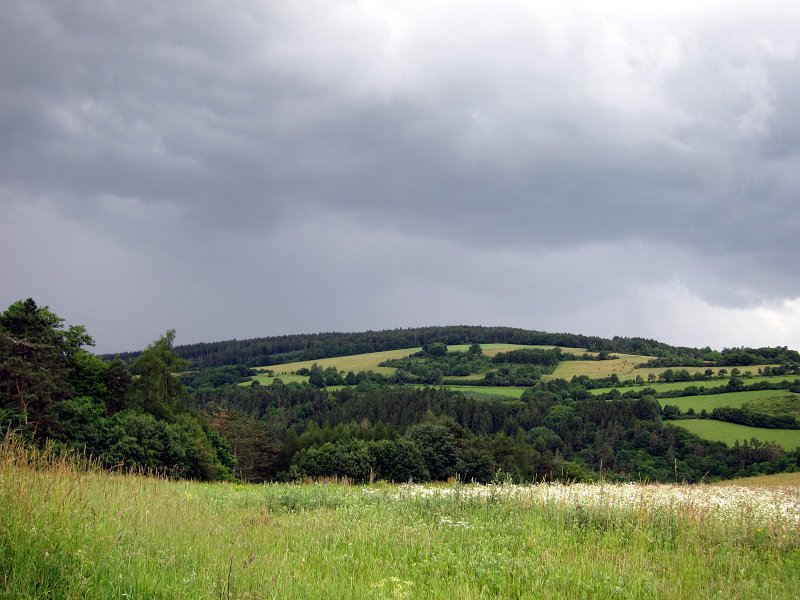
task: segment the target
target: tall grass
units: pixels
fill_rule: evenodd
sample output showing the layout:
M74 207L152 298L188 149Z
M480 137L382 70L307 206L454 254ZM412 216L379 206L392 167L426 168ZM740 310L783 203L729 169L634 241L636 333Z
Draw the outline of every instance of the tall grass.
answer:
M413 486L318 484L253 486L180 482L134 474L108 474L87 461L52 452L30 451L8 435L0 448L0 597L7 598L686 598L800 598L800 492L795 488L749 491L738 488L701 488L674 486Z

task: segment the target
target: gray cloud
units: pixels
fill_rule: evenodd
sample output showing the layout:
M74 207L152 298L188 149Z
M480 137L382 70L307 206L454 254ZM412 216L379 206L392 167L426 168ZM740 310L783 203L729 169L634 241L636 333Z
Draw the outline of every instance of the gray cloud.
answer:
M30 289L58 311L56 298L91 326L94 321L114 350L144 343L169 326L186 332L187 341L277 333L449 322L479 322L633 335L663 330L631 309L639 302L651 307L654 288L696 310L795 310L782 303L799 297L800 124L797 34L800 9L780 3L707 3L645 13L634 6L575 2L559 9L533 3L449 3L245 2L223 9L216 3L69 3L14 0L0 20L0 203L7 217L0 225L0 274L8 282L0 299L10 302ZM778 341L797 344L797 329L774 329ZM20 253L20 245L39 232L39 246ZM128 327L114 321L115 308L130 316ZM705 343L726 339L720 323ZM618 301L626 309L595 312ZM54 276L53 264L70 275Z

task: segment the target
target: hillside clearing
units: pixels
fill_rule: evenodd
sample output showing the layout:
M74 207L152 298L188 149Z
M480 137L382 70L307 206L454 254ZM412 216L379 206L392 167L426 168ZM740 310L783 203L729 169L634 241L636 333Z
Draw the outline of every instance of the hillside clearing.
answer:
M715 379L695 381L682 381L646 383L639 385L597 388L588 391L592 394L597 395L607 393L614 389L618 390L622 394L629 391L639 391L647 388L651 388L657 392L682 390L692 386L707 389L713 389L727 386L731 378L724 378L722 379ZM791 382L799 378L795 376L760 376L742 379L745 385L749 385L762 382L773 383Z
M762 441L772 441L776 442L786 449L791 450L800 446L800 430L773 429L752 427L710 419L683 419L668 421L669 425L681 427L700 437L711 440L723 442L730 446L737 442L741 443L755 438Z
M662 406L667 405L677 406L683 413L691 408L698 413L704 409L710 412L715 408L726 407L732 407L737 408L746 403L757 401L763 402L780 401L789 398L797 398L798 394L782 390L757 390L755 391L748 391L703 395L688 396L673 398L663 398L658 401Z

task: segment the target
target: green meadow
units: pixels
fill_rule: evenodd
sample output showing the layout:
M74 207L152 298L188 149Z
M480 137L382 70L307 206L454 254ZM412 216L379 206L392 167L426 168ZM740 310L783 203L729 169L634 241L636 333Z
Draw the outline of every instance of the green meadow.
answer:
M271 370L277 375L289 374L303 368L310 369L315 363L324 369L332 366L341 371L345 372L352 371L356 374L360 371L371 371L389 375L394 373L396 369L389 367L379 367L380 363L387 360L406 357L422 349L420 347L403 349L327 358L264 366L258 369Z
M786 449L791 450L800 446L800 430L758 428L709 419L683 419L670 421L669 424L683 428L705 439L724 442L730 446L737 442L742 442L755 438L762 441L772 441L776 442Z
M603 394L615 389L622 393L630 391L637 391L648 388L651 388L658 392L681 390L691 386L695 386L699 388L712 389L726 386L730 380L729 378L700 381L668 382L661 382L647 383L639 385L599 388L590 390L590 393L594 395ZM747 385L758 382L780 383L784 381L793 381L798 378L795 376L763 376L759 377L747 378L742 381Z
M455 484L423 487L380 484L365 486L320 483L249 485L172 481L139 475L111 474L55 456L31 456L7 440L0 452L0 598L146 599L365 598L447 599L512 598L800 598L800 515L797 510L800 488L780 488L780 493L736 487L645 485L600 485L467 486Z
M668 405L677 406L683 413L692 408L698 413L704 409L710 412L715 408L724 407L740 407L745 404L757 401L763 403L778 402L788 398L797 398L798 394L782 390L759 390L755 391L747 391L705 395L687 396L675 398L663 398L659 400L661 406Z
M524 392L527 388L523 387L503 386L441 386L447 389L460 392L469 393L488 394L498 396L504 396L517 399L521 397Z
M372 371L387 375L393 374L397 369L390 367L381 367L380 363L392 359L403 358L420 351L420 347L378 352L302 361L259 367L256 368L264 370L271 370L285 381L284 375L293 373L302 368L310 369L313 364L317 364L324 369L332 366L342 372L352 371L356 374L360 371ZM499 353L517 349L532 348L552 348L548 346L536 346L500 343L481 344L484 355L491 357ZM469 348L468 344L447 346L449 351L466 352ZM562 351L569 353L582 353L583 350L575 348L566 348ZM466 377L481 378L481 373Z
M276 379L280 379L284 383L303 383L308 382L309 378L308 376L289 374L291 373L283 373L271 376L265 373L261 373L252 377L250 381L245 382L239 385L250 385L254 381L258 381L261 385L270 386Z

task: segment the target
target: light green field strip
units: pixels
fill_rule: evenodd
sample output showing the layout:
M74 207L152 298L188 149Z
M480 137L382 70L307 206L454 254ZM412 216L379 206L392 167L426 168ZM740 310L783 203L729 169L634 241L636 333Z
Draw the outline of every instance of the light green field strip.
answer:
M309 368L316 363L323 369L332 366L345 373L352 370L355 374L361 371L372 371L388 375L394 374L395 368L377 366L382 362L391 359L403 358L421 350L421 348L408 348L403 349L338 357L326 358L258 367L257 369L268 369L273 371L277 374L294 372L302 368Z
M293 383L303 383L309 380L308 376L285 374L271 376L264 374L260 374L251 378L251 380L242 383L241 385L245 386L249 385L254 381L258 381L261 385L268 386L272 384L276 379L280 379L284 384Z
M728 487L732 486L756 489L784 488L793 487L800 489L800 472L795 472L791 473L780 473L774 474L739 478L717 482L713 484L716 487Z
M523 393L527 388L523 387L501 386L441 386L447 389L454 391L505 396L517 399L521 397Z
M542 345L526 345L516 344L491 343L487 344L480 344L484 355L492 357L501 352L504 352L521 349L552 349L556 346ZM458 345L448 345L448 351L466 352L470 346L469 344L462 344ZM562 352L568 354L583 354L586 349L574 348L567 348L561 347Z
M731 447L736 441L742 442L755 438L762 441L775 441L787 450L792 450L800 445L800 430L790 430L759 428L708 419L684 419L667 422L674 426L681 427L705 439L724 442Z
M686 412L690 407L698 413L704 409L710 412L715 408L728 407L739 407L746 403L758 400L765 401L772 399L780 399L797 397L798 395L791 392L780 390L760 390L756 391L748 391L706 395L688 396L677 398L663 398L658 400L662 406L667 405L677 406L682 412Z
M634 365L649 361L652 357L614 353L619 359L600 361L562 361L556 368L553 374L544 376L543 379L551 379L562 378L568 380L575 376L585 375L591 378L609 377L614 372L622 380L636 377L634 372L641 369L636 369Z
M463 376L444 376L444 379L463 382L468 382L472 381L481 380L486 376L486 372L479 373L474 373L469 375Z
M591 378L599 378L608 377L615 373L622 380L635 379L637 375L646 380L649 374L657 376L668 369L675 371L686 368L691 374L698 372L703 373L708 368L716 375L720 369L725 369L729 374L733 367L672 367L650 368L636 368L637 364L645 363L653 358L648 356L621 354L613 354L619 357L618 359L602 361L562 361L552 375L544 375L543 379L549 379L562 378L568 380L575 376L585 375ZM754 376L758 374L758 369L773 365L756 365L747 367L740 367L741 374L749 373Z
M386 375L392 375L397 369L390 367L380 367L380 363L391 359L404 358L421 350L421 347L403 349L361 354L341 357L335 357L256 367L256 369L271 370L278 374L288 374L303 368L309 368L316 363L323 369L333 366L340 371L347 372L372 371ZM481 344L484 354L490 357L502 352L518 349L532 348L545 349L553 348L553 346L541 346L495 343L495 344ZM448 350L464 352L470 348L468 344L448 346ZM572 348L561 348L566 353L583 353L584 349ZM464 379L482 379L483 374L473 374Z
M677 382L655 383L646 383L642 385L626 386L611 388L608 387L589 390L591 394L596 395L606 393L613 389L617 389L621 393L640 390L647 388L651 388L658 392L681 390L693 386L700 388L711 389L724 386L728 384L730 378L701 381ZM787 381L791 382L798 378L795 376L770 376L766 377L758 377L746 378L743 380L745 385L762 382L779 383L783 381Z

